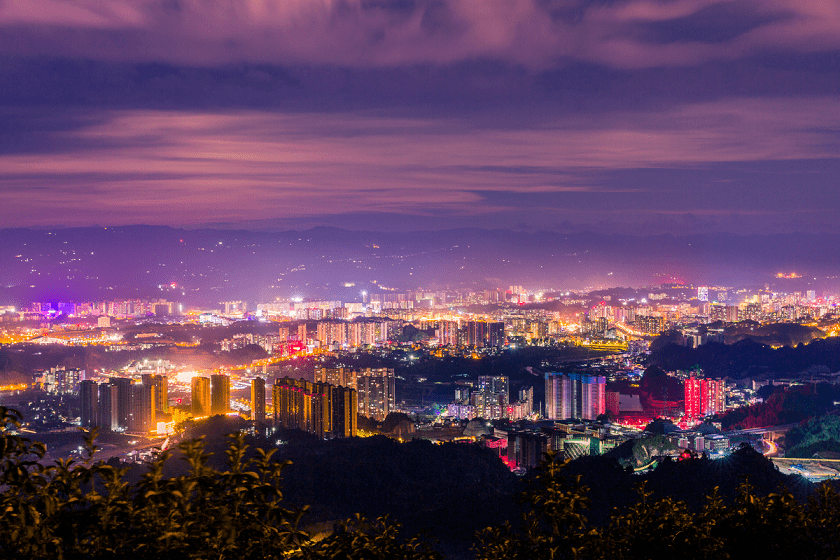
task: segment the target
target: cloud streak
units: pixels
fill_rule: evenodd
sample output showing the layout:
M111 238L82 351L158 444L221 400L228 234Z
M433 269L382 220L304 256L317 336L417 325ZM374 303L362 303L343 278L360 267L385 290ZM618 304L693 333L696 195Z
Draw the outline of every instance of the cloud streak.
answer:
M626 207L673 213L677 207L711 215L725 212L714 198L747 212L772 213L753 185L733 199L739 187L723 183L706 185L712 197L698 196L690 186L671 181L627 179L646 170L681 170L691 174L717 165L788 161L834 161L840 151L840 117L831 98L802 99L738 99L686 105L661 113L620 112L594 122L572 116L546 124L541 128L495 128L468 122L390 116L373 112L330 114L221 113L144 111L114 111L79 128L44 133L54 148L41 153L9 153L0 157L0 222L10 225L61 223L83 224L98 223L199 223L385 212L409 215L491 215L519 210L590 212L597 206L613 212ZM786 185L827 211L832 203L821 185L810 194L798 175ZM785 208L812 211L793 198ZM782 183L776 202L788 196ZM610 174L625 178L624 183L610 179Z
M117 0L0 0L0 60L5 78L0 99L0 222L6 225L124 223L189 224L283 220L300 224L352 216L385 216L397 225L421 217L429 224L537 224L548 227L572 221L625 231L639 220L698 228L749 222L753 232L778 223L789 229L836 230L840 117L836 96L840 81L840 3L775 0Z
M835 2L799 2L792 0L631 0L605 3L576 0L250 0L114 0L105 4L95 0L6 0L0 4L0 52L15 55L81 56L101 60L211 66L231 63L306 64L362 68L433 64L446 65L478 60L496 60L541 70L574 61L592 62L622 69L692 65L709 61L732 60L780 50L811 53L840 49L840 6Z

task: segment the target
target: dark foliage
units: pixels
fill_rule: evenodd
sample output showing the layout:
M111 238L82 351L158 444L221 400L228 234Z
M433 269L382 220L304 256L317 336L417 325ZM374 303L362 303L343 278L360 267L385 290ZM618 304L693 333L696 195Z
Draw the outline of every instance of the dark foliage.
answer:
M96 449L92 433L87 439L87 458L81 461L65 460L43 466L44 446L19 435L20 416L0 406L0 557L30 559L287 558L293 560L347 559L370 560L437 560L442 557L429 537L409 537L421 517L435 522L427 527L437 537L447 538L447 531L461 535L479 527L473 549L478 560L597 558L639 559L752 557L812 559L835 558L840 554L840 492L825 484L808 496L796 493L797 479L781 475L768 460L745 445L725 460L664 461L654 471L634 476L609 457L587 457L563 464L552 453L525 478L518 518L511 509L493 521L485 509L510 501L509 482L485 449L462 444L438 445L417 441L402 445L382 437L331 442L329 462L323 460L325 446L292 444L296 465L277 459L275 450L250 449L242 433L229 434L221 457L212 457L203 438L182 442L177 452L186 468L170 477L165 474L175 455L166 452L130 477L125 466L92 461ZM315 539L301 527L325 513L334 528ZM311 511L291 496L313 498L321 505ZM340 517L349 505L374 513ZM405 530L382 511L409 518ZM221 420L212 426L212 433L225 432ZM810 425L797 437L815 433ZM483 495L486 501L469 501Z
M749 339L745 339L730 345L711 342L694 349L671 343L650 355L649 362L666 370L687 370L699 364L707 376L740 378L764 372L769 373L790 374L804 371L813 366L825 366L831 371L840 371L840 337L831 337L792 347L785 347L774 349Z
M829 415L812 419L798 427L793 428L786 433L785 443L787 448L785 453L787 457L809 458L820 452L831 452L836 453L840 452L840 417L833 415Z
M257 449L251 458L246 457L247 447L244 435L230 435L224 470L211 467L202 439L190 440L178 446L189 469L181 476L165 477L162 472L171 455L165 451L149 465L134 484L125 482L126 468L91 460L96 449L92 434L87 441L88 458L84 461L62 460L48 467L39 462L46 452L43 445L13 433L21 426L19 414L0 406L0 420L3 426L0 442L0 557L30 559L106 559L129 558L158 559L288 558L294 560L344 558L434 560L441 557L426 544L413 539L401 539L399 526L383 518L370 522L359 516L343 524L342 529L315 543L298 525L307 508L288 507L280 490L281 476L290 463L274 460L272 451Z
M528 508L519 521L488 529L478 535L475 550L479 560L544 559L602 559L736 558L742 557L814 559L835 558L840 552L837 524L840 520L840 495L826 484L807 500L799 500L784 486L767 493L759 492L753 482L755 475L765 484L772 466L762 468L741 480L728 500L719 486L709 488L688 482L709 468L708 460L694 459L677 463L664 463L656 472L668 481L668 493L663 495L654 490L656 479L652 477L638 478L633 497L622 491L627 503L614 508L607 519L594 524L590 513L593 507L592 493L583 476L574 472L574 462L559 463L553 454L548 454L522 497ZM754 467L759 458L742 449L734 459ZM678 479L685 481L684 487L692 494L690 502L672 491L678 487ZM623 489L630 488L626 477L619 486ZM613 474L621 479L620 471L614 470Z
M728 412L719 418L725 431L732 428L749 428L797 423L810 418L823 415L836 408L834 402L840 399L840 387L825 382L813 385L805 385L786 388L782 387L776 387L763 403L738 408Z

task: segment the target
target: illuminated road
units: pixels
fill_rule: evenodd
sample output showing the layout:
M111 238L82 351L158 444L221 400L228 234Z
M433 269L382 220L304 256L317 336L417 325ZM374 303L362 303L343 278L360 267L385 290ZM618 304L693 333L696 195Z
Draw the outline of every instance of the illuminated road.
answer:
M615 322L615 328L628 336L633 337L640 339L644 339L646 337L650 338L652 336L641 332L631 328L626 323L620 322Z
M799 425L799 423L789 423L791 424L745 429L736 431L728 432L727 435L750 435L748 434L756 435L769 432L784 432Z

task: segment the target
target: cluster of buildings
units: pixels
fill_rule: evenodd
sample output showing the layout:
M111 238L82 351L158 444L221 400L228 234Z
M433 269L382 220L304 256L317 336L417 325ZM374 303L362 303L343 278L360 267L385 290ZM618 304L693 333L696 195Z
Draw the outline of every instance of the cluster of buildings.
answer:
M281 340L279 335L247 333L238 333L229 338L223 339L219 344L219 349L224 352L228 352L243 348L249 345L257 345L261 347L270 355L274 354L274 350L280 344Z
M482 437L482 445L493 450L506 465L513 469L527 469L538 465L546 452L552 451L557 453L560 459L573 459L588 455L600 455L618 446L628 438L599 423L566 420L549 422L521 423L506 429L494 428L493 433Z
M80 402L80 425L87 428L98 428L102 431L129 432L138 434L165 433L176 423L231 412L231 377L225 374L197 375L190 378L190 404L170 404L170 380L165 372L167 364L161 362L134 364L130 369L141 378L112 376L103 382L95 379L84 379L84 371L60 367L45 371L41 379L42 387L46 392L57 395L78 395ZM270 389L273 403L273 420L276 427L299 429L323 437L348 437L356 435L358 414L380 421L395 411L395 375L393 368L332 368L318 367L315 382L280 377ZM264 424L267 419L267 391L265 378L257 377L251 380L251 419Z
M690 323L702 325L715 322L732 323L748 320L764 323L789 322L801 320L816 320L828 314L838 314L838 303L835 297L817 297L815 290L786 293L771 292L769 286L757 291L737 290L733 292L731 288L700 286L693 295L689 288L682 286L669 286L666 292L649 294L644 298L611 302L610 296L589 306L580 319L580 333L590 335L608 337L619 336L623 333L631 335L652 335ZM695 345L711 340L718 340L718 333L711 333L706 341L693 341Z
M103 384L92 380L82 380L79 389L81 409L81 426L91 428L96 427L103 431L126 431L146 434L157 429L157 421L169 413L168 392L168 378L162 375L144 374L141 383L133 383L131 378L113 377Z
M65 302L61 301L53 302L33 302L21 311L24 319L42 319L62 315L77 317L95 316L93 317L106 316L122 319L169 316L180 315L183 309L181 304L160 298L154 299L145 298L141 299L91 301L85 302Z
M298 326L297 339L311 344L316 343L320 346L335 349L348 347L371 346L382 344L388 340L392 340L400 333L402 324L384 319L367 319L351 321L335 320L319 321L313 325L309 323L303 323ZM281 337L284 331L281 326Z
M382 422L390 413L395 411L395 374L393 368L371 368L357 369L339 367L335 368L328 368L317 366L315 370L315 382L343 388L353 389L357 395L357 413Z
M357 436L359 414L382 422L395 408L395 377L393 368L372 368L356 369L341 367L334 368L316 367L314 382L286 377L276 379L271 388L274 425L279 428L298 429L322 438ZM252 419L259 422L266 422L266 394L265 379L258 377L251 381L251 401Z
M225 414L229 412L230 406L230 377L223 374L214 374L209 377L203 376L196 376L191 379L191 416L198 418L218 414Z
M594 419L606 412L606 377L574 373L570 374L552 373L546 372L545 377L545 418L554 420L575 419Z
M500 347L506 344L505 326L504 322L472 321L465 321L461 323L449 321L440 321L434 326L438 345L443 346L469 346L479 348Z
M49 394L56 395L71 395L78 394L81 381L85 379L85 370L74 368L67 368L63 366L58 366L46 370L36 378L36 387Z
M725 452L731 448L731 440L727 435L718 433L707 433L691 429L687 429L672 433L666 436L670 441L674 445L681 449L689 449L698 454L706 453Z
M83 427L97 427L104 431L133 432L143 434L154 432L162 433L170 423L183 421L189 418L199 418L217 414L227 414L230 410L230 377L221 373L208 376L196 376L191 379L191 404L187 406L169 406L169 378L165 374L143 373L139 384L129 377L111 377L105 382L90 380L81 381L78 388L81 408L80 422Z
M357 425L359 402L357 390L347 387L337 386L321 382L312 383L301 379L296 380L287 377L277 379L272 387L272 393L274 412L274 423L276 427L301 430L315 435L320 438L331 437L352 437L357 435Z
M455 401L447 406L445 416L460 420L471 420L475 418L481 418L487 420L496 420L503 419L518 420L532 417L534 413L533 388L526 386L520 388L518 398L514 403L510 401L509 380L507 376L479 376L477 382L464 382L455 390Z
M259 345L271 356L287 356L302 352L311 351L317 348L331 350L339 350L353 347L376 346L384 344L398 335L402 325L386 319L366 319L353 321L333 320L325 320L314 322L302 321L294 325L286 325L279 327L278 334L239 333L219 342L219 350L228 352L250 345Z

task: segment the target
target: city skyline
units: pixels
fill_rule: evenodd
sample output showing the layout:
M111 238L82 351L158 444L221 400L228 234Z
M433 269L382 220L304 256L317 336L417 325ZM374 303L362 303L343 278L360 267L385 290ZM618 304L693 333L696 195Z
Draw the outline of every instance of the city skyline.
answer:
M192 228L303 229L319 225L379 231L431 230L468 226L525 230L627 232L630 228L652 234L837 232L838 80L840 13L833 4L804 4L785 0L745 2L520 2L472 4L463 0L397 2L144 2L6 1L0 9L0 50L7 78L0 105L4 134L0 144L0 220L6 227L150 224Z

